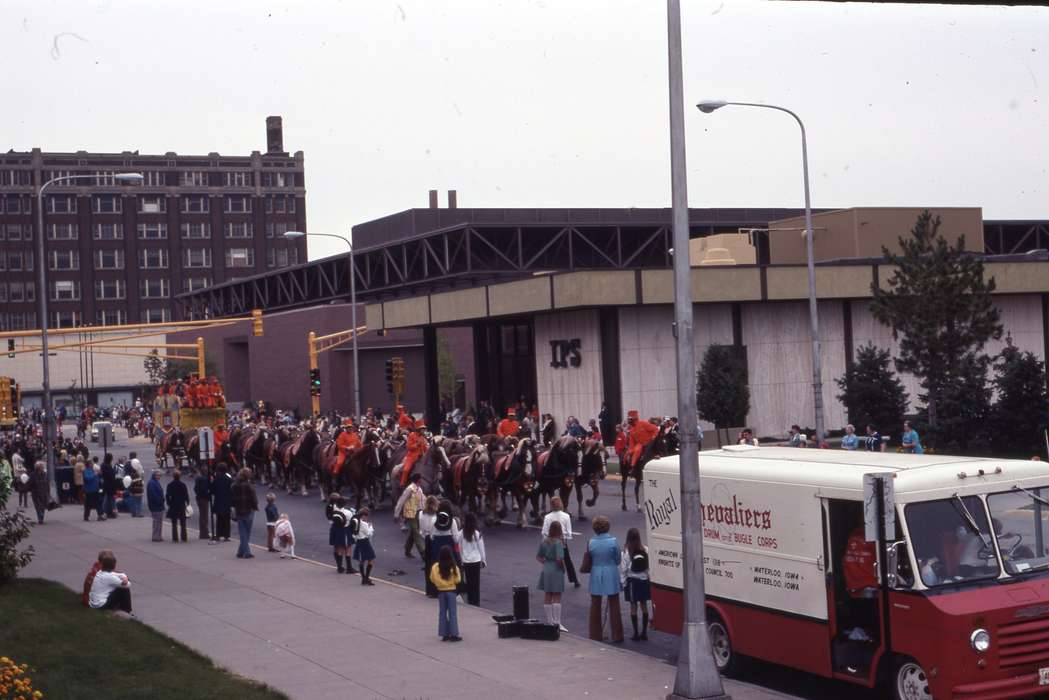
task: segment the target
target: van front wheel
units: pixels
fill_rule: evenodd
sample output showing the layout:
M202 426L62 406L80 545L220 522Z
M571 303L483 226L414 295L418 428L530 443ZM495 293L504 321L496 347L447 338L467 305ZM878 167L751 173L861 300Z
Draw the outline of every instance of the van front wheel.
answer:
M892 685L894 700L933 700L926 673L919 663L910 658L903 658L897 663Z
M738 675L742 665L742 660L740 656L733 648L727 625L717 615L711 615L708 624L708 633L716 666L719 672L728 677L733 677Z

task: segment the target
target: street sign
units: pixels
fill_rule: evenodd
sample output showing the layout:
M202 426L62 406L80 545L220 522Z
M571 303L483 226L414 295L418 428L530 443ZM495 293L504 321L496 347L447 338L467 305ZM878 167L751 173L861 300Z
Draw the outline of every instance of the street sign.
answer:
M93 425L98 428L98 438L104 454L108 451L108 447L113 443L113 427L111 423L107 422L97 422Z
M864 510L865 540L873 542L879 540L879 519L884 525L884 536L889 540L895 539L896 535L894 488L894 473L869 473L864 475Z
M205 460L210 460L215 458L214 451L214 438L213 429L209 427L201 427L197 429L199 444L200 459Z

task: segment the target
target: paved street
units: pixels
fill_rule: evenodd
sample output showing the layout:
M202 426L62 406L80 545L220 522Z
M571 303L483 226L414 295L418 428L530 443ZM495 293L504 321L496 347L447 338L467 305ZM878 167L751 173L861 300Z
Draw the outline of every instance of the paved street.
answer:
M508 522L485 530L488 564L482 575L482 607L488 611L511 611L511 587L522 584L530 586L532 615L542 615L542 594L534 589L539 571L534 559L540 536L538 528L529 526L520 531ZM309 570L311 578L329 579L323 586L355 594L359 588L357 577L337 576L327 541L328 525L318 493L315 489L306 497L277 492L279 510L289 513L296 531L298 555L315 563ZM373 520L376 527L374 543L378 558L374 577L417 592L424 588L420 560L403 557L403 535L392 519L390 506L386 505ZM751 663L746 678L749 686L800 697L815 698L829 697L848 691L852 697L864 698L852 688L844 688L838 683L763 663ZM121 538L151 554L148 519L133 520L123 515L114 523L86 523L70 517L76 509L65 508L50 516L70 521L102 537L110 537L116 530ZM613 532L622 538L629 527L642 527L642 515L633 510L624 513L620 508L618 480L610 479L601 485L601 496L594 508L585 510L589 518L602 513L610 518ZM650 631L650 642L625 642L624 649L669 664L676 662L678 640L676 636ZM585 585L577 590L569 586L564 597L564 622L572 635L585 636L588 598ZM155 467L152 443L142 438L127 440L123 430L119 430L112 452L119 457L135 449L148 472ZM207 562L223 559L224 553L231 561L234 544L206 545L194 540L194 547ZM574 528L582 530L572 549L577 566L581 562L584 543L590 533L589 522L578 524L573 516ZM258 517L253 534L253 542L265 546L265 530ZM267 490L260 486L258 492L261 504ZM201 563L204 573L209 577L215 575ZM624 615L625 628L629 637L629 619ZM87 549L97 551L101 544L91 544ZM341 606L346 602L340 598L335 604ZM633 497L628 488L628 505Z

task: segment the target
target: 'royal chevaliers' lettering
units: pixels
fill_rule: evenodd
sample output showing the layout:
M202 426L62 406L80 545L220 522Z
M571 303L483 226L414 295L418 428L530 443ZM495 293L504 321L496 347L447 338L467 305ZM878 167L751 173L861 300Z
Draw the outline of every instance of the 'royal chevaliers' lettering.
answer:
M738 500L737 496L733 495L731 505L701 504L702 519L704 523L714 523L725 525L747 527L762 530L771 530L771 510L757 510L745 507L743 503Z

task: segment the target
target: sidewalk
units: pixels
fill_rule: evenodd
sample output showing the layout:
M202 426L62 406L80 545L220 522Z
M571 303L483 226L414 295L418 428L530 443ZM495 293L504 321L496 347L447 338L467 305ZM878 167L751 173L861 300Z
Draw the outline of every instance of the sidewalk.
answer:
M491 697L503 700L535 700L539 698L663 698L675 678L673 667L642 655L566 634L556 643L498 638L488 610L459 606L459 621L463 643L442 643L436 635L436 603L416 591L376 577L377 587L364 588L356 576L337 576L330 565L302 560L282 560L255 547L256 559L246 561L235 559L235 542L212 546L194 538L187 544L150 542L150 520L124 517L102 523L82 521L80 508L67 507L48 513L46 525L34 528L30 541L37 555L23 574L59 581L79 593L85 574L100 549L111 548L132 580L134 609L139 619L206 655L232 672L270 684L294 698L429 698L435 700ZM790 697L728 680L725 690L738 700Z

